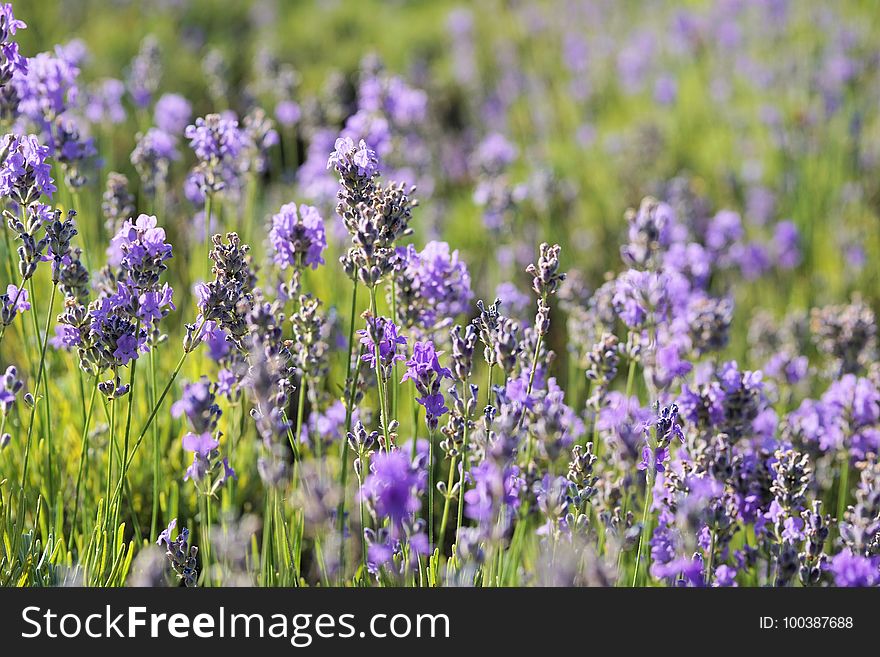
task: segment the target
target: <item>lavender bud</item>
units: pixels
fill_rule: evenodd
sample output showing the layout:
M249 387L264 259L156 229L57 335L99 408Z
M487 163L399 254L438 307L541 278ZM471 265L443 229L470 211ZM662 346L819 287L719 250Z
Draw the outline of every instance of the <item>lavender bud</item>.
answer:
M134 196L130 192L128 178L123 174L115 172L109 172L107 180L106 189L102 198L102 212L108 233L116 234L124 222L134 216L136 209Z
M540 252L538 264L531 264L526 268L527 272L533 276L532 288L540 298L555 294L565 277L565 273L558 273L561 247L557 244L552 246L546 243L542 243L539 248Z

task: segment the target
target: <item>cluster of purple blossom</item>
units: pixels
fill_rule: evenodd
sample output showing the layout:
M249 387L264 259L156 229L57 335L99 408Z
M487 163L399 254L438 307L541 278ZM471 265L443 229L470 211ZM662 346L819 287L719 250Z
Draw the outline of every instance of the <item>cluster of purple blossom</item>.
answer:
M120 369L129 365L161 341L160 323L174 308L172 287L160 280L172 255L172 246L167 243L164 229L158 226L156 217L143 214L122 224L107 250L108 265L102 272L96 298L90 300L89 273L80 262L76 253L68 252L61 261L61 269L79 281L77 285L60 282L60 288L65 294L65 310L58 318L53 346L76 351L83 371L97 378L109 370L113 377L99 384L99 389L111 399L127 394L129 386L121 382Z

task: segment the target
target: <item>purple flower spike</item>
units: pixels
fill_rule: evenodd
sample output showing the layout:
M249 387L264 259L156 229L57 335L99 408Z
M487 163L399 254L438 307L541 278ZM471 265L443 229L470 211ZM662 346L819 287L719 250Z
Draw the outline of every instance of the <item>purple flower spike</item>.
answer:
M323 220L315 207L304 205L297 206L293 202L282 206L277 214L273 215L270 239L273 250L273 260L283 270L289 267L300 268L307 266L315 269L324 262L323 253L327 247Z

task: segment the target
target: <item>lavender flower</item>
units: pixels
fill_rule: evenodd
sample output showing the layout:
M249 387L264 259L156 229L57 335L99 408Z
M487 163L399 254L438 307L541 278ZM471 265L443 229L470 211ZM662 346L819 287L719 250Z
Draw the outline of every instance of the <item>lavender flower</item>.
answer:
M207 477L213 466L212 462L220 453L216 450L220 443L208 433L201 434L187 433L182 440L183 449L194 454L193 462L186 471L185 481L192 479L197 484Z
M15 403L17 394L23 387L23 382L18 377L17 367L9 366L0 378L0 412L4 417L8 415Z
M329 369L329 363L330 347L327 341L327 327L325 317L320 313L321 301L309 295L300 295L298 309L291 318L294 339L290 349L296 366L301 370L303 380L308 379L315 384L326 376Z
M220 234L213 237L213 248L209 254L214 264L212 271L215 277L213 281L196 286L197 305L202 319L216 322L219 327L228 332L229 338L240 349L244 349L242 339L248 331L246 316L253 304L256 279L251 269L250 247L243 243L236 233L227 233L225 244Z
M124 275L136 289L141 291L153 289L158 283L160 276L167 268L165 262L172 257L172 246L165 242L166 236L164 229L158 226L157 217L140 214L136 220L126 222L112 240L108 253L111 264L119 265Z
M479 334L480 339L484 346L484 359L489 366L500 365L505 372L512 372L516 364L521 348L518 324L500 314L500 299L496 299L492 306L486 307L480 299L477 303L480 315L472 321Z
M800 566L798 575L801 582L804 586L814 585L819 583L827 566L828 555L823 551L830 532L830 527L832 520L830 515L821 513L821 501L817 500L812 503L812 508L801 512L801 521L803 529L804 549L798 555Z
M51 197L57 190L51 175L51 167L47 161L50 151L48 147L41 144L34 134L23 136L7 134L0 139L0 158L3 162L0 166L0 195L9 197L21 206L27 206L41 196Z
M55 284L59 283L62 269L65 263L70 261L71 248L70 241L77 233L74 220L76 212L72 210L68 211L67 216L62 222L60 210L56 210L53 220L45 224L48 251L52 258L52 279Z
M245 139L239 128L236 120L223 117L217 114L212 114L202 118L197 118L194 125L189 125L185 130L185 137L190 140L190 144L197 158L203 162L216 162L226 160L234 160L240 153L246 144Z
M832 373L837 374L859 373L865 366L877 357L877 327L874 313L864 302L857 298L851 304L842 306L830 306L820 309L814 309L811 316L811 327L816 345L822 354L826 354L831 360Z
M658 403L655 407L655 415L653 419L645 424L644 432L645 436L645 445L642 450L642 459L637 468L648 473L649 484L654 481L650 473L665 472L665 463L669 455L669 447L675 438L684 443L684 434L678 419L678 408L675 403L661 408Z
M665 463L669 455L668 449L664 448L659 448L653 449L646 445L642 449L642 459L637 466L637 469L641 471L651 470L658 473L665 472Z
M192 106L182 95L171 93L166 93L159 98L154 109L154 120L158 129L170 135L181 135L189 124L192 116Z
M617 375L619 363L619 340L614 334L604 333L602 338L587 355L586 378L590 381L591 391L590 397L587 403L595 409L599 409L611 383Z
M537 437L541 455L549 462L554 462L564 452L569 450L573 442L583 434L585 429L583 422L575 411L565 403L565 394L552 377L545 382L536 375L533 382L531 395L527 394L529 379L528 374L524 371L517 383L522 396L519 402L531 412L525 426ZM509 397L513 398L511 387L512 382L508 379L507 393Z
M361 204L368 203L376 192L377 188L375 181L379 174L379 163L375 151L368 149L362 139L360 148L355 148L353 141L348 138L337 138L334 144L334 149L326 163L326 169L334 168L339 175L339 190L337 194L338 201L336 211L351 234L355 231L359 217L358 209ZM354 161L356 155L359 162L367 167L357 165Z
M20 54L18 43L10 39L19 30L27 27L26 23L14 17L11 3L3 3L0 7L0 54L2 58L0 62L0 88L5 87L16 73L27 74L27 59Z
M89 95L85 110L86 118L93 124L107 123L112 124L118 124L125 121L126 113L122 103L122 99L125 93L125 87L123 82L114 78L108 78L103 80L93 88Z
M341 400L336 400L322 412L312 412L309 416L307 424L303 429L303 442L314 445L319 441L329 442L344 435L346 414L345 406ZM352 417L357 417L356 410Z
M323 253L327 246L323 222L317 209L313 206L301 205L298 209L295 203L289 203L282 206L278 213L273 216L271 229L269 235L273 250L273 260L283 270L289 267L301 269L307 266L315 269L324 262Z
M301 108L296 102L289 100L283 100L276 104L274 112L276 120L284 127L288 128L297 124L302 116Z
M258 298L245 317L249 370L244 384L250 393L254 406L251 414L263 443L263 454L257 463L260 475L266 485L276 487L282 484L287 474L287 459L282 440L286 438L292 427L285 414L290 394L293 389L293 358L286 342L281 340L284 318L278 302L269 303Z
M823 421L824 434L819 445L827 449L837 449L844 447L850 451L856 460L863 460L870 454L876 454L880 448L880 434L877 429L880 418L880 391L872 382L865 378L859 378L852 374L848 374L833 383L822 397Z
M28 292L23 286L19 287L13 284L9 284L5 294L0 295L0 311L2 311L2 323L5 327L10 324L18 313L27 311L31 309L31 305L28 299Z
M219 434L216 427L221 411L215 400L215 386L211 384L203 377L200 381L184 386L183 397L172 406L172 416L177 417L185 414L192 430L183 436L182 445L184 450L193 453L193 461L186 471L185 480L192 480L205 495L212 495L230 478L235 478L235 472L229 465L227 459L221 458L219 450Z
M56 160L61 166L64 173L66 186L73 189L82 187L86 184L87 180L84 174L84 166L87 160L96 154L94 140L86 134L76 119L65 116L58 116L51 125L51 133L49 137L49 143L53 147Z
M280 138L274 127L274 123L261 108L255 108L244 117L243 124L243 131L246 136L248 145L246 169L255 174L263 174L268 170L270 159L269 150L280 143Z
M544 297L555 294L567 275L559 272L559 257L561 249L559 245L550 246L546 243L542 243L539 248L540 253L537 265L531 264L525 270L533 277L532 288L539 297Z
M509 167L515 160L517 156L517 149L502 135L498 133L491 133L478 145L474 154L474 159L478 166L488 175L497 175Z
M187 126L184 133L200 163L190 173L189 181L203 197L231 188L233 191L238 187L241 170L239 157L248 145L247 136L240 130L237 120L230 118L225 118L218 114L210 114L203 118L197 118L194 124Z
M716 375L718 379L705 384L693 390L689 385L684 385L677 402L685 419L699 429L715 429L730 436L735 440L751 434L753 422L764 408L766 401L761 372L740 371L736 362L731 361L722 365Z
M396 185L392 183L383 188L376 188L368 201L360 203L354 210L354 221L346 224L352 236L353 245L340 260L347 275L360 281L368 287L374 287L384 278L394 270L398 260L395 244L401 237L411 234L412 230L409 226L412 210L418 203L409 196L414 192L414 188L406 189L402 183ZM337 207L337 214L342 209L344 204L341 200Z
M782 221L777 223L774 229L773 242L773 248L776 262L781 269L792 269L798 266L801 261L801 254L799 246L800 235L796 226L792 221Z
M77 83L79 72L78 66L67 57L44 52L28 59L26 74L14 76L12 82L19 100L18 111L46 133L50 131L51 124L68 109L77 103L79 91Z
M371 369L376 369L377 365L376 351L378 346L379 365L386 370L396 361L406 360L405 356L398 353L398 347L407 344L407 337L398 334L398 328L390 319L383 317L372 318L368 316L367 321L368 328L360 330L356 333L361 336L360 343L366 348L361 360L368 363Z
M469 324L463 329L457 324L450 332L450 338L452 346L452 353L453 369L455 376L458 380L463 382L468 380L472 372L473 366L473 359L477 338L477 331L473 324ZM462 336L462 330L465 332Z
M378 171L378 159L375 152L367 147L366 143L362 138L356 146L352 139L348 137L342 137L336 140L333 151L330 155L327 162L327 168L335 168L344 178L361 179L371 179Z
M666 320L669 304L667 287L668 281L666 274L646 271L629 270L617 278L613 302L616 311L624 323L632 330L638 330L654 326Z
M429 430L434 431L437 427L441 416L447 413L449 409L445 407L444 398L441 392L442 379L447 378L452 378L452 372L447 368L440 366L439 357L442 352L435 351L432 341L414 343L412 357L406 362L407 369L400 383L409 380L413 381L417 391L421 396L416 401L426 409L426 420Z
M727 345L729 338L729 331L734 309L732 300L725 298L718 299L710 297L694 296L689 303L687 310L687 320L690 327L691 340L694 351L698 354L702 354L713 351L719 351Z
M221 411L216 403L212 386L204 376L202 379L196 382L186 384L181 399L174 403L171 408L172 417L178 417L185 415L194 432L201 434L206 433L211 434L216 430Z
M846 548L832 558L829 567L834 579L836 586L845 587L872 587L880 585L880 558L874 557L867 557L855 554Z
M196 587L198 580L198 564L197 560L198 548L189 544L189 530L183 526L175 539L171 540L171 535L176 527L177 521L175 517L160 534L156 544L166 549L166 555L179 580L183 582L187 587Z
M370 501L372 509L378 519L388 519L394 528L401 529L405 521L418 511L421 505L419 494L424 488L424 480L403 449L376 453L371 460L370 472L361 489L361 497Z
M145 193L151 196L155 194L157 189L166 185L170 167L172 162L179 159L180 155L177 149L177 138L159 128L150 128L146 133L137 135L137 143L131 155L130 159L141 180Z
M469 470L474 486L464 493L466 516L480 523L480 528L493 533L498 514L503 512L502 521L504 526L509 523L521 504L520 495L524 482L516 465L502 468L492 461L487 460Z
M102 198L102 212L105 222L105 226L111 234L116 234L124 222L132 217L135 213L135 200L128 187L128 178L123 174L115 172L108 172L106 188Z
M118 368L137 358L140 351L146 345L146 329L138 329L138 324L133 317L118 311L124 296L116 296L112 298L104 298L90 305L89 313L90 321L89 327L90 337L94 352L90 355L97 371Z
M847 549L857 554L867 557L880 558L880 485L880 467L875 456L870 456L868 460L860 465L860 479L855 492L855 504L849 507L839 525L840 536Z
M449 322L469 309L472 296L470 275L464 263L460 261L458 251L450 251L448 243L431 241L420 253L411 245L396 250L401 262L396 276L397 306L398 312L408 325L426 329L435 328Z
M44 260L44 253L48 245L48 236L38 237L45 224L54 218L53 212L49 207L36 203L27 206L25 220L7 214L8 219L7 225L21 243L18 249L18 272L24 282L30 280L34 275L40 262Z
M775 541L772 548L777 563L776 586L784 586L797 574L799 566L795 546L805 537L802 533L804 522L800 516L806 505L806 492L812 476L812 470L807 455L791 450L778 449L775 454L776 461L773 465L774 478L770 490L774 497L764 518L772 524Z
M662 262L664 252L671 245L676 221L674 211L670 206L651 197L645 197L638 210L630 210L624 215L629 225L628 235L629 243L621 248L621 256L628 267L644 270L656 270Z
M161 74L161 51L157 37L149 35L142 40L138 53L131 62L127 75L126 83L135 105L140 108L148 107L154 94L158 88Z

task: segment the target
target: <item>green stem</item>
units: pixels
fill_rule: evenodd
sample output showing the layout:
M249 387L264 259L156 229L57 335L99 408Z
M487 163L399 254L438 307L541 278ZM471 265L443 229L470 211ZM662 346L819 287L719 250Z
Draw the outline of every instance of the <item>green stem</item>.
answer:
M81 420L83 424L85 424L87 412L84 386L83 381L83 370L78 368L78 375L77 379L79 396Z
M204 282L210 281L211 269L211 261L210 256L212 240L211 239L211 216L213 195L209 193L206 196L204 210L204 237L206 246L205 249L206 253L205 258L205 271Z
M82 452L78 472L75 489L74 511L71 526L75 531L79 507L79 497L82 478L88 456L89 444L89 431L97 390L98 377L95 376L85 421L83 427L81 439Z
M267 491L264 512L264 524L261 548L261 578L263 587L271 584L271 573L273 568L270 562L272 553L271 544L273 537L272 519L274 514L272 504L273 491Z
M53 429L50 419L50 398L48 377L43 377L43 389L45 396L43 423L46 434L48 483L49 493L48 505L50 509L54 508L55 498L54 456L53 443ZM34 280L32 276L29 283L34 311L31 315L34 333L39 341L39 331L36 313L36 297ZM47 335L50 326L55 295L56 285L53 285L53 291L47 311L46 330ZM39 387L34 393L39 394Z
M302 441L302 431L304 411L305 397L306 381L305 372L303 372L300 379L297 409L296 427L295 436L298 441ZM320 437L316 435L313 441L312 448L315 452L316 458L320 458Z
M587 407L592 409L593 415L593 422L592 426L591 439L594 449L594 455L599 456L599 427L598 422L601 403L597 403L594 405L588 405ZM591 382L589 395L592 397L593 391L593 382Z
M3 235L6 249L8 274L10 283L15 280L14 270L16 269L14 261L13 252L9 241L7 220L2 220L3 228ZM14 308L17 304L21 294L22 294L26 280L23 275L15 295L10 306ZM20 207L16 216L24 223L24 208ZM1 343L7 327L5 323L0 329L0 341ZM35 336L35 341L40 341L38 332ZM35 299L32 298L32 303L35 313ZM24 328L21 333L24 342ZM30 292L33 298L33 287Z
M411 452L411 461L415 461L417 457L417 449L419 433L419 418L421 405L416 402L413 406L413 436Z
M543 334L539 334L536 343L534 355L527 388L526 397L531 394L537 367L540 350L543 340ZM528 468L532 458L534 441L534 434L530 431L528 434L525 467ZM523 408L516 424L517 429L520 426L525 416L525 409Z
M465 419L465 423L463 431L463 441L461 465L461 472L459 480L458 502L456 536L456 549L460 538L460 531L462 527L464 502L464 495L468 465L469 425L471 421L469 412ZM464 381L464 395L470 394L468 382L468 376ZM464 396L466 409L468 408L467 401L468 397ZM457 549L456 550L456 562L458 562Z
M637 584L643 552L644 538L649 531L648 522L649 510L652 503L653 491L653 474L649 474L646 479L646 491L642 519L642 525L639 537L637 556L633 578L632 585L634 588ZM652 472L650 469L646 472Z
M621 572L621 568L624 552L624 544L623 537L619 535L619 541L616 565L615 586L619 586L622 585ZM625 519L629 510L630 495L628 491L624 495L621 518Z
M57 289L57 285L53 284L49 305L50 311L47 315L46 322L46 330L42 342L40 352L40 358L35 388L35 392L39 391L44 371L46 350L48 339L48 335L51 318L51 309L54 303L55 296ZM37 400L35 397L31 411L29 425L27 434L25 452L22 469L21 487L24 489L27 479L28 466L37 406Z
M242 238L245 243L250 243L251 231L251 223L250 219L255 216L256 204L256 200L258 188L258 183L256 175L249 175L246 187L246 195L245 216L246 220L242 222Z
M368 559L366 541L364 535L364 530L366 529L364 500L360 498L359 505L359 518L361 533L359 540L361 545L363 576L367 577L367 569ZM359 457L361 461L362 466L366 468L365 457L362 452ZM362 487L363 483L359 475L358 477L358 482L359 488Z
M845 449L841 453L841 463L840 467L841 471L838 493L837 503L837 516L839 522L843 520L848 506L849 478L850 465L848 453Z
M391 448L388 428L389 420L387 413L385 401L386 397L385 391L384 378L382 374L382 365L380 357L380 348L378 342L374 346L374 353L377 382L380 406L380 419L384 440L384 447L387 452ZM376 321L377 315L376 286L370 287L370 308L373 321Z
M109 431L107 449L107 458L106 481L105 495L104 524L105 531L108 527L111 506L110 501L110 497L113 463L113 448L115 428L116 404L114 398L109 401Z
M160 451L158 425L154 424L152 428L153 450L152 497L151 514L150 537L151 543L155 543L157 539L159 502L159 485ZM154 352L157 347L155 344L150 350L149 355L150 377L150 384L148 388L148 401L151 406L155 404L156 384L156 372Z
M70 192L72 200L72 209L78 213L82 214L83 210L81 205L79 191L76 189L71 189ZM101 217L100 213L95 213L96 221L96 235L93 236L96 242L100 243L102 238L101 233ZM92 271L90 259L90 249L86 248L83 251L83 256L85 261L85 265L88 271ZM77 223L84 228L87 223L85 220ZM87 236L83 234L83 239L84 243L90 243L86 238Z
M637 362L635 359L631 359L629 364L626 384L625 393L625 402L628 408L629 404L629 400L632 393L632 389L634 384L634 379Z
M209 494L199 495L203 500L203 516L201 526L201 542L200 549L202 557L202 571L205 584L210 584L211 580L211 571L212 555L210 543L211 511L211 500Z
M428 431L429 448L428 469L428 521L429 549L433 550L434 542L434 462L434 429Z
M540 333L536 342L535 352L533 356L533 361L527 389L527 397L532 392L540 350L543 340L543 335Z
M488 367L487 378L487 397L486 401L487 405L491 404L492 402L491 398L492 386L493 370L494 364L490 364Z
M127 413L123 444L123 449L121 457L121 462L126 463L128 459L131 425L135 388L137 366L138 358L135 358L131 364L129 383ZM127 470L120 473L120 487L124 483L128 486L127 477ZM140 331L140 324L139 321L134 335L138 335Z
M354 354L355 318L357 303L358 284L356 279L353 284L348 344L349 345L346 383L348 387L348 396L346 400L346 416L345 420L346 434L342 436L342 443L339 480L340 486L340 500L337 511L337 528L340 545L340 569L341 577L344 577L345 567L345 543L343 539L345 522L346 489L348 473L348 457L349 447L347 434L351 429L352 416L361 360L358 357L356 365L352 365ZM354 369L354 373L352 377L352 369Z
M393 373L393 381L391 393L391 414L393 418L398 418L398 384L399 380L398 376L397 361L395 360L392 365ZM392 277L391 284L391 315L393 323L398 324L396 297L396 282Z
M448 517L450 508L451 492L454 482L456 466L456 458L454 455L450 462L449 474L447 482L447 486L439 536L438 552L442 556L443 554L444 542L447 526Z
M711 586L713 573L715 552L716 536L716 527L713 525L710 536L710 543L704 580L707 586Z

